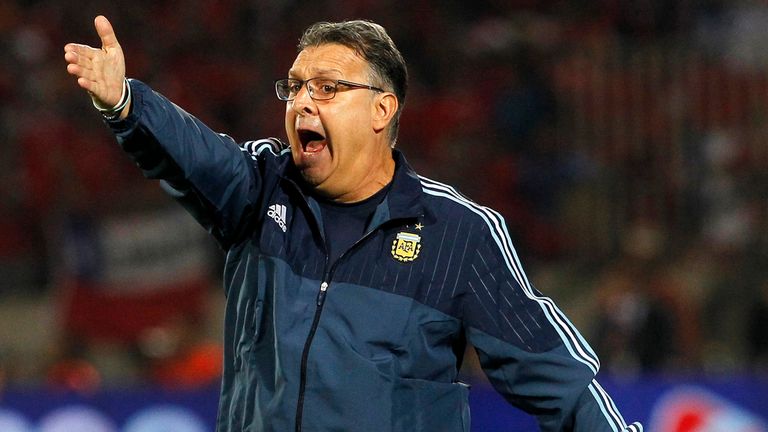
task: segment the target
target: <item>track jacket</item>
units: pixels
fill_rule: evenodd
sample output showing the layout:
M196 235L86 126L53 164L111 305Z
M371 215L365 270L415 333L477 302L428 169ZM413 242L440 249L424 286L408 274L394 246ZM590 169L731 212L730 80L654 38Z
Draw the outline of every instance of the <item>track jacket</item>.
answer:
M468 386L456 381L467 341L475 347L484 370L494 387L512 404L536 416L543 431L641 431L640 424L627 425L613 403L594 378L600 365L593 351L555 304L532 286L520 264L501 215L467 199L451 187L417 175L398 151L392 151L397 167L391 187L361 239L329 266L320 207L314 198L303 191L289 151L273 139L236 144L230 137L217 133L139 81L131 80L133 100L129 118L109 123L124 150L129 153L148 178L161 179L165 189L185 206L227 253L224 278L227 299L224 344L225 358L217 426L219 432L353 431L378 432L469 432Z

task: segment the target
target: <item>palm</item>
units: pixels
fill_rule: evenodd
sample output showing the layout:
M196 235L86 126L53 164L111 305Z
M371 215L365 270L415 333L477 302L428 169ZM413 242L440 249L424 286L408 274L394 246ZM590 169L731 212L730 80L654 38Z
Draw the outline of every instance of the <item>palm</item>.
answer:
M115 106L119 101L122 93L123 83L125 76L125 61L122 49L118 42L111 24L105 17L99 16L94 19L94 24L101 41L101 48L94 48L87 45L70 43L65 46L65 59L68 63L66 71L77 77L77 82L80 87L88 91L96 104L105 108Z

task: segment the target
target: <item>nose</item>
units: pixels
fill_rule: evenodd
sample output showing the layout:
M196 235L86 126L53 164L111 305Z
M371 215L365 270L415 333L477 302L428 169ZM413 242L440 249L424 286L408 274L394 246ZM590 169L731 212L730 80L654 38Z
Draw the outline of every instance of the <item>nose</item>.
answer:
M298 114L303 115L312 115L316 113L316 105L313 99L309 96L309 91L306 84L299 91L296 95L292 103L293 110Z

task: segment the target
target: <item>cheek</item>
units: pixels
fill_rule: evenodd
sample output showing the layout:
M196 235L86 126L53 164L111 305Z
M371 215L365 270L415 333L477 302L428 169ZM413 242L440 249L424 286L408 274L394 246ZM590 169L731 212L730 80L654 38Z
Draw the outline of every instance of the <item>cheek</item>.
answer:
M285 130L289 143L292 147L296 144L297 140L295 128L296 114L293 110L289 104L287 104L285 113L284 122Z
M293 130L295 122L295 114L290 103L286 103L285 113L284 120L286 131L290 136L290 132Z
M332 136L334 141L340 140L344 140L346 144L353 146L362 146L370 138L370 130L369 126L371 122L370 113L361 107L336 110L330 110L320 113L321 120L327 133Z

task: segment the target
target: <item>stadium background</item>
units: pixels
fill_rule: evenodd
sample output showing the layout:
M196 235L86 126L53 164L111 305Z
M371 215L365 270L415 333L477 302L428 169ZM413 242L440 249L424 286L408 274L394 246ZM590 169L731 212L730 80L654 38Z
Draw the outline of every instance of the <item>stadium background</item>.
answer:
M128 75L143 80L215 128L239 139L282 135L282 105L273 95L272 80L283 75L293 60L300 31L314 21L367 17L384 25L405 55L412 78L398 145L422 174L455 185L475 200L502 212L531 279L572 318L601 356L608 387L627 416L652 423L659 431L768 430L768 305L768 144L768 5L759 1L629 1L393 0L247 1L219 0L110 2L102 1L5 0L0 7L0 427L13 432L36 425L45 432L64 430L67 416L107 423L91 430L153 431L166 420L182 432L198 430L191 418L198 417L206 431L215 406L222 299L219 283L221 257L213 242L131 165L65 69L62 46L70 40L97 45L91 18L100 13L111 18L127 57ZM488 388L471 355L462 373L473 385L473 418L476 431L535 430L528 419L503 404ZM165 420L145 420L140 414L158 409Z

